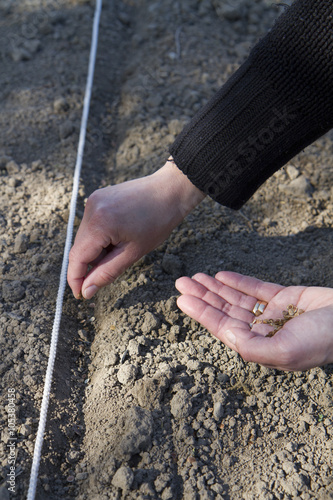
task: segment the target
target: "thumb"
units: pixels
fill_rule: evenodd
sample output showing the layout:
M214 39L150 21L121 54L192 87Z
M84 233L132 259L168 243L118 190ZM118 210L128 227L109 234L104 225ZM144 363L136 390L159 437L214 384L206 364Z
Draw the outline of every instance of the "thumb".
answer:
M279 336L269 338L241 328L234 327L234 328L227 330L224 334L226 341L225 343L231 348L240 354L244 361L258 363L266 366L275 367L281 362L282 344L284 344L282 337L285 337L284 332L279 332Z
M90 299L97 293L99 289L108 285L115 281L126 269L141 257L130 244L124 243L125 244L120 244L112 249L103 259L99 261L87 275L84 280L82 286L82 294L85 299Z

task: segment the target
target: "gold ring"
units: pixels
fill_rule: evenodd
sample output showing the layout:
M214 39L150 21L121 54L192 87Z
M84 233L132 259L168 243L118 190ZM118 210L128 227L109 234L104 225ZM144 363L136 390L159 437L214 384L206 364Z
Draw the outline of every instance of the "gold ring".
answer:
M263 301L258 301L255 305L252 311L255 316L259 316L259 315L263 314L263 313L265 309L268 304L267 302Z

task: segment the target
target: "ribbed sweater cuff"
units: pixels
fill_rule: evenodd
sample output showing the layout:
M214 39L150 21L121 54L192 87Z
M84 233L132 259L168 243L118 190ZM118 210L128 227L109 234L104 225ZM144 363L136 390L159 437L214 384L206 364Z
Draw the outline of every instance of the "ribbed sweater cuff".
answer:
M276 50L280 37L285 38L294 22L286 16L279 25L254 49L249 58L231 78L197 114L178 137L170 150L176 164L188 177L194 185L223 205L239 209L267 178L304 148L333 127L333 84L331 63L325 70L325 61L332 48L332 40L328 47L329 29L326 25L326 34L319 39L320 48L308 48L306 41L304 50L297 48L303 60L293 61L293 46L301 39L302 26L298 37L293 33L291 41L285 40L286 48L280 53ZM300 0L294 10L294 19L298 18L307 5L318 4L317 0ZM332 12L332 4L323 0L326 9ZM322 62L318 64L318 53L322 54ZM310 19L313 12L307 12ZM317 40L315 30L313 37Z

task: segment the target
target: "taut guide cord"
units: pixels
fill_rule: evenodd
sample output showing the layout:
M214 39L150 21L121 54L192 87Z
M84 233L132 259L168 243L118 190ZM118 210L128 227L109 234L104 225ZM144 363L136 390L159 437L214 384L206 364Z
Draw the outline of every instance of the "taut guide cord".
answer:
M36 492L40 460L47 417L47 413L50 395L51 385L61 318L64 293L65 292L69 253L71 248L75 215L79 186L83 155L93 82L94 71L97 51L99 27L100 18L102 6L102 0L96 0L90 53L88 74L85 93L79 140L76 163L74 172L72 193L66 239L64 251L57 298L55 314L52 333L48 363L45 379L43 395L40 413L40 419L36 438L28 492L27 500L34 500Z

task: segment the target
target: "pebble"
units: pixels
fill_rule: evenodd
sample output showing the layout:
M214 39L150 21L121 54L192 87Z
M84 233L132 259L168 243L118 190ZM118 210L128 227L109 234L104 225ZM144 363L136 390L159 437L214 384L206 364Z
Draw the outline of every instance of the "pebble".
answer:
M24 437L28 437L31 434L32 430L30 425L26 424L22 424L20 427L19 431L20 435Z
M224 489L222 485L218 483L214 483L213 485L212 483L211 490L213 491L217 494L218 494L222 495L223 491L224 491Z
M223 417L224 413L224 407L222 403L217 401L217 402L214 403L213 412L214 417L219 421Z
M118 14L118 18L122 24L126 25L124 26L129 26L131 23L131 19L129 15L127 13L123 12L119 12Z
M2 295L3 299L7 302L16 302L23 299L25 296L25 288L21 282L17 280L13 281L4 281L2 284Z
M75 479L78 481L82 481L88 478L88 473L84 472L80 472L76 474Z
M152 378L146 377L137 381L133 389L132 393L136 398L140 406L147 409L152 410L157 407L162 398L165 391L169 384L169 381L167 377L161 375L161 376Z
M40 50L41 46L41 42L37 39L31 39L23 41L25 42L23 46L26 51L30 54L30 59L31 57L31 56Z
M38 159L39 160L34 160L31 164L31 171L34 172L41 170L42 170L43 166L43 164L42 160Z
M162 267L165 272L175 278L177 278L183 275L184 273L184 265L180 258L178 256L171 254L165 254L162 261Z
M218 373L217 376L218 381L222 384L225 384L229 382L230 378L226 373Z
M136 356L140 355L140 345L135 339L131 339L128 344L128 347L127 347L129 355L132 356Z
M15 177L10 177L8 180L8 185L9 187L13 187L13 188L17 187L17 186L19 182Z
M116 447L115 453L118 459L123 460L130 458L131 456L143 451L147 451L152 445L153 429L153 419L150 412L139 407L135 406L126 411L118 428L119 443Z
M142 325L141 330L143 334L147 334L154 330L158 329L160 322L158 318L152 313L148 311L144 314L144 320Z
M197 371L199 370L201 365L200 361L193 359L195 360L191 359L187 361L187 369L191 371Z
M80 456L80 452L76 450L70 450L67 456L67 458L68 462L72 464L77 462L79 460Z
M291 194L295 197L302 197L306 196L307 197L312 194L313 188L309 180L303 175L299 175L298 177L294 179L288 184L281 184L279 187L280 191Z
M298 495L299 491L303 491L305 484L305 480L306 476L303 474L299 474L295 473L288 476L289 477L285 480L281 480L281 484L283 487L285 493L292 496L295 499Z
M69 109L69 105L66 99L62 97L60 97L55 100L53 104L53 108L55 112L55 113L59 114Z
M175 496L172 487L168 487L164 489L161 495L161 499L164 500L171 500L175 498Z
M13 160L10 161L6 163L6 168L8 175L12 176L13 175L17 174L20 170L20 168L18 164Z
M11 57L14 62L28 61L31 59L32 55L28 50L22 47L14 47L11 51L10 53Z
M282 463L282 467L286 474L291 474L295 472L297 472L297 468L293 462L289 462L287 461Z
M38 228L37 230L36 228L31 231L29 239L30 239L30 243L37 243L42 237L42 233Z
M20 253L24 253L27 251L28 247L28 238L24 233L20 233L16 236L14 246L14 253L16 254Z
M290 180L294 180L295 179L299 176L300 172L298 168L297 168L292 165L288 165L286 168L286 171Z
M173 397L170 404L171 408L171 413L175 419L179 419L186 418L191 414L193 405L191 400L190 395L185 389L180 389Z
M184 127L184 123L180 120L176 119L172 119L168 124L169 133L175 137L181 132Z
M257 403L257 397L255 395L251 395L247 397L246 400L247 405L251 408L255 407Z
M159 493L165 489L169 482L170 482L171 478L169 474L160 474L154 482L155 490L156 488L157 493Z
M241 19L242 15L240 6L240 2L235 2L235 4L231 4L226 2L222 2L219 0L213 0L213 4L219 17L226 20L231 21L237 21Z
M106 357L104 361L104 366L106 367L110 366L114 366L118 363L119 359L119 357L118 353L117 353L113 351L107 353Z
M113 486L114 486L121 489L125 493L129 491L133 483L134 479L134 474L130 467L126 466L123 466L118 469L113 478L112 481Z
M132 364L123 364L119 369L117 374L117 378L120 383L124 385L132 382L135 380L137 373L137 367Z
M60 139L65 139L69 137L74 131L74 125L71 121L67 120L62 124L61 125L59 129L59 133Z

